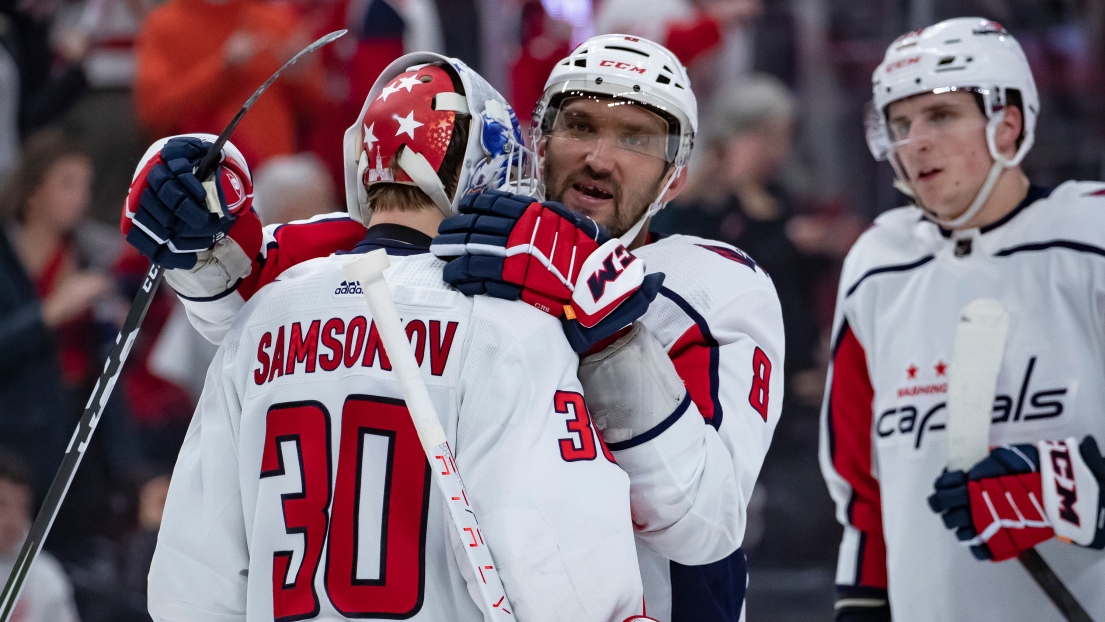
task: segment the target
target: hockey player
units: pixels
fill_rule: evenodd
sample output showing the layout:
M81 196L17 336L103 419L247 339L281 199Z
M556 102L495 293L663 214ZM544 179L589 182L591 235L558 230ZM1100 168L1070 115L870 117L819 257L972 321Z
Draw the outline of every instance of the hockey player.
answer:
M1105 619L1105 554L1098 550L1105 546L1104 467L1095 439L1105 438L1105 367L1105 321L1099 303L1105 299L1105 220L1105 183L1067 182L1051 190L1031 184L1019 165L1033 141L1040 100L1027 61L1016 40L998 24L978 18L956 18L904 35L892 43L873 77L874 104L868 133L874 155L892 162L900 188L915 204L884 213L854 246L844 264L834 326L833 355L822 418L821 465L844 530L837 567L837 621L1060 621L1060 613L1019 564L1008 560L1034 545L1094 619ZM969 471L948 471L947 401L953 342L961 309L977 298L997 298L1009 312L1009 328L993 403L989 441L993 452Z
M388 279L460 470L518 620L642 620L642 593L629 510L629 483L591 426L576 376L576 360L555 320L527 305L458 294L441 280L442 262L428 253L431 236L465 190L498 184L510 161L487 162L480 137L502 129L474 119L510 111L502 97L460 62L428 53L404 56L387 68L371 91L355 128L368 128L356 150L369 155L361 191L372 207L354 214L369 227L349 252L300 263L254 296L238 314L209 371L205 388L174 472L149 578L149 609L159 621L227 620L390 619L478 621L500 615L482 603L462 551L431 475L424 452L357 282L346 282L341 267L359 254L383 248L392 256ZM203 212L249 209L250 177L241 155L228 142L220 174L219 196L212 200L191 172L210 145L199 137L175 138L153 145L137 176L160 178L158 195L175 197L196 220L222 221ZM510 151L522 147L509 131L499 136ZM407 133L421 124L435 131ZM482 165L482 178L468 175Z
M549 197L576 213L587 214L633 249L650 272L667 274L663 287L633 332L622 334L603 321L611 307L598 312L580 303L580 292L618 292L609 282L624 266L641 264L625 254L589 283L579 280L580 265L596 251L594 241L573 231L578 221L558 205L490 193L464 198L459 216L444 223L433 252L452 259L445 277L463 291L522 299L560 318L575 350L596 352L580 367L590 406L617 462L630 476L632 508L648 614L662 620L736 621L742 617L747 565L740 548L746 524L746 508L781 410L783 360L783 336L780 306L769 277L745 253L723 243L687 236L656 237L646 231L650 217L681 190L697 124L697 106L684 68L668 50L642 38L604 34L586 41L556 66L534 115L539 126L536 143ZM350 249L364 236L347 217L326 217L264 231L245 213L233 223L225 240L170 216L175 208L173 193L150 189L145 180L135 179L124 218L129 240L148 256L174 268L166 277L183 299L196 326L217 342L245 301L287 267L335 249ZM365 201L355 181L370 163L347 160L347 201L351 214ZM347 135L347 156L366 136L380 136L373 126L360 126ZM138 202L145 193L166 194L166 206L150 207L160 201ZM502 151L485 141L489 159Z

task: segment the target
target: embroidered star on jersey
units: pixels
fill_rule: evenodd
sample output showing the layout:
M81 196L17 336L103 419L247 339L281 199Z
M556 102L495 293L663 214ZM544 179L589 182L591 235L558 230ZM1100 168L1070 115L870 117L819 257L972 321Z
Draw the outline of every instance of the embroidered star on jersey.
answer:
M414 112L413 110L404 117L400 117L397 114L392 117L399 123L399 127L396 132L396 136L405 133L412 139L415 139L414 132L415 129L424 125L423 123L419 122L414 119Z

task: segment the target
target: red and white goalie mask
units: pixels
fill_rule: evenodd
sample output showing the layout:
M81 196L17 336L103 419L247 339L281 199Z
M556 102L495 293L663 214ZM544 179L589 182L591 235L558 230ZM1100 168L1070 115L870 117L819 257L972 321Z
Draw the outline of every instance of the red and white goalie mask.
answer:
M516 115L503 97L480 76L459 60L429 53L414 53L397 59L383 71L370 91L358 121L344 135L347 209L353 218L367 224L372 207L367 203L367 188L376 183L396 183L417 186L447 216L453 215L460 197L469 192L487 189L500 189L532 195L537 189L536 157L524 145ZM462 123L469 124L456 187L450 195L439 176L455 132Z

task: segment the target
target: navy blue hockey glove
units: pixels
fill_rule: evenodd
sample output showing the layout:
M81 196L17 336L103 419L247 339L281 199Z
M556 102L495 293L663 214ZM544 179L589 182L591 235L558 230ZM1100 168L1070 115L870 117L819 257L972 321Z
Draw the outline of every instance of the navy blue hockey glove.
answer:
M592 219L573 213L555 202L540 203L529 197L493 191L465 195L456 215L443 221L430 251L449 262L444 271L444 280L467 295L486 294L509 300L520 299L562 320L568 341L576 352L586 352L607 341L644 314L659 290L665 276L661 273L645 275L643 262L610 237Z
M128 242L143 255L167 268L190 269L196 264L198 253L208 249L228 234L241 214L252 214L252 181L246 164L239 151L228 142L224 147L221 161L208 189L193 172L217 137L209 135L183 135L160 140L149 149L139 164L124 207L121 228Z
M995 449L967 473L961 471L945 472L935 482L935 492L927 499L932 510L941 514L946 527L956 532L956 536L980 560L1003 561L1056 536L1061 540L1093 548L1105 548L1105 498L1101 495L1105 479L1105 464L1094 438L1086 437L1080 446L1073 437L1062 441L1042 441L1036 444L1005 445Z

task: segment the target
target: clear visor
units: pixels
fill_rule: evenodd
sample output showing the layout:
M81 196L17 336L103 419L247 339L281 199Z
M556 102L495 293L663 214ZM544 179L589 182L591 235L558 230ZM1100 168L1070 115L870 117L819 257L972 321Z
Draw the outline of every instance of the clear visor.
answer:
M566 141L567 145L591 151L606 145L631 158L648 158L670 164L674 163L679 144L678 124L670 122L650 107L627 99L604 95L573 93L564 97L549 107L541 124L543 135Z

